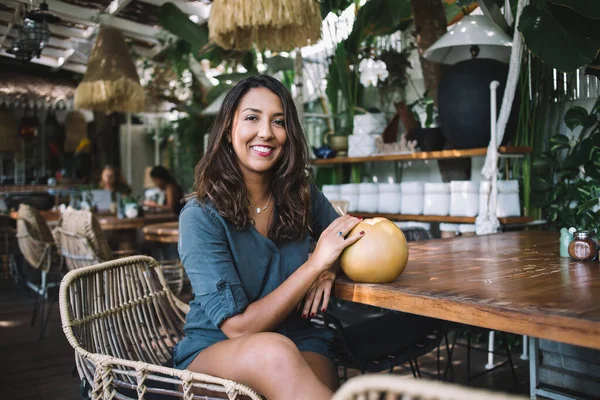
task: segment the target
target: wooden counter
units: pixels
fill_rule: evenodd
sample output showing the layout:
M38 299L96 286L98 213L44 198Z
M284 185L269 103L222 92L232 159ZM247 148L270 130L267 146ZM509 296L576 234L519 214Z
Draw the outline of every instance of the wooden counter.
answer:
M551 232L529 231L409 243L409 262L403 274L394 282L387 284L357 284L344 277L337 279L334 294L342 299L450 321L593 348L600 349L600 266L597 262L579 263L559 256L559 235Z

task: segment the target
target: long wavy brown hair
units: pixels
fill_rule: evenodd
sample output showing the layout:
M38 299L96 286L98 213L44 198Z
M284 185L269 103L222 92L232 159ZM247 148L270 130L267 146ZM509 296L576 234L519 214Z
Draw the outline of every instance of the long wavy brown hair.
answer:
M248 210L250 204L247 188L235 154L228 142L232 129L235 114L242 99L251 88L267 88L280 98L283 108L287 140L282 150L283 155L273 169L271 186L272 198L277 208L276 217L269 229L269 238L276 242L301 239L310 229L310 190L307 170L308 150L306 139L300 122L295 104L290 93L281 82L269 76L261 75L247 78L239 82L226 96L213 124L205 153L195 168L195 187L197 200L203 204L209 199L221 216L241 230L246 229L251 221Z

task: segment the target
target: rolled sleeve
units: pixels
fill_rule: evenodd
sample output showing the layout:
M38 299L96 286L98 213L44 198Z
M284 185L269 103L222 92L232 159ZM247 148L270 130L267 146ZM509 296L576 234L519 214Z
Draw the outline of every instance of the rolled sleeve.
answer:
M211 214L210 210L199 205L186 206L180 214L179 223L179 254L194 291L195 298L200 304L207 316L216 327L220 326L222 322L231 317L244 311L249 302L238 274L224 228L218 218Z
M336 212L331 203L315 185L311 184L311 222L312 236L317 241L321 234L333 221L339 217L339 214Z

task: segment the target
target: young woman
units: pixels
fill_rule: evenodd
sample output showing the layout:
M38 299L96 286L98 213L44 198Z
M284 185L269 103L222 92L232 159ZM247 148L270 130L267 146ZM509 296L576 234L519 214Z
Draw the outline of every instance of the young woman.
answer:
M154 166L150 172L150 176L155 186L165 192L166 200L164 204L159 204L153 201L145 200L144 205L166 210L170 210L177 214L180 212L183 206L182 202L183 196L183 191L175 179L165 167L161 166Z
M111 165L106 165L103 169L101 175L101 180L99 184L99 188L110 191L113 196L113 200L115 199L115 195L118 193L125 195L131 194L131 189L117 168Z
M364 233L347 236L360 220L349 215L339 217L322 193L310 183L306 171L308 160L307 144L292 97L285 87L275 79L267 76L256 76L241 81L228 93L217 116L209 140L207 152L196 167L196 197L187 203L180 214L180 233L179 252L195 294L187 317L184 338L175 349L174 360L176 367L230 379L248 385L270 399L329 399L337 386L337 374L328 356L328 347L331 337L327 330L313 327L308 318L326 309L336 274L337 259L344 248L360 239ZM309 243L311 235L318 243L309 259Z

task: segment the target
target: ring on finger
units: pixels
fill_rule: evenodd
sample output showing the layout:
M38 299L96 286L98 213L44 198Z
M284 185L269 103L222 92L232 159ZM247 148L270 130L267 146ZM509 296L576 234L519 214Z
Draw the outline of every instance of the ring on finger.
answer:
M343 237L344 235L342 231L338 231L337 234L338 236Z

